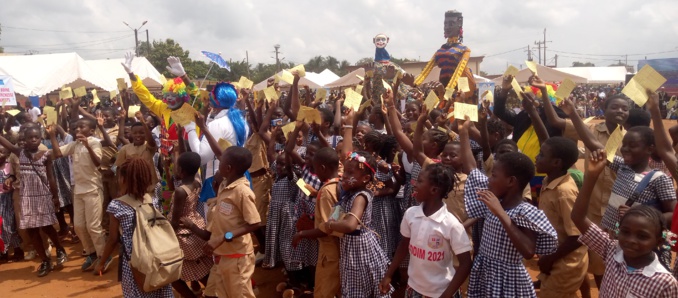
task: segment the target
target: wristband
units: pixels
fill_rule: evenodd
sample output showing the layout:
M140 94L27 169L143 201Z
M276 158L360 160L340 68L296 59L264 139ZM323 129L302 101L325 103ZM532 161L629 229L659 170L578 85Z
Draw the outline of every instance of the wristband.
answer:
M351 125L343 125L343 128L349 128L353 129L353 126Z
M231 242L233 240L233 236L234 236L232 232L226 232L224 236L225 241L227 242Z

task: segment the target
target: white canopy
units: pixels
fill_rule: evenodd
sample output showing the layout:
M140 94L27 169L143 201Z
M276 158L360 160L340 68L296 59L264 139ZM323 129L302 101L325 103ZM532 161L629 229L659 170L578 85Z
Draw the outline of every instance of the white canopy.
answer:
M624 82L626 78L627 70L625 66L615 66L611 67L570 67L556 68L556 70L568 73L574 75L586 78L588 81L588 83L595 84L612 84L617 83Z
M424 83L426 83L439 80L440 70L439 66L435 66L423 82ZM484 82L491 82L491 80L475 74L473 74L474 78L477 83Z
M107 91L116 89L116 82L108 80L92 69L80 56L75 53L61 53L59 54L37 55L7 56L0 56L0 74L11 76L13 79L15 93L25 96L32 96L30 95L42 96L60 88L65 85L74 88L84 86L88 88L97 87Z
M128 75L121 64L125 59L120 59L88 60L86 62L90 67L93 70L105 78L106 82L115 86L117 86L116 78L124 78L129 88L131 85ZM162 76L145 57L135 57L132 64L132 72L141 78L145 86L150 88L157 87L162 87L164 82Z
M325 85L326 88L335 88L349 86L357 85L361 81L356 75L363 77L365 76L365 72L364 68L359 68L339 78L332 82Z
M304 85L310 86L308 88L315 89L322 88L323 86L311 80L308 75L311 74L307 72L305 77L301 77L299 81L299 86ZM272 79L276 76L274 75L260 82L253 86L252 90L258 91L266 89L268 79ZM292 86L284 81L280 80L278 84L281 88L286 88ZM282 75L282 71L278 73L278 77Z
M562 82L566 78L568 78L574 82L579 84L589 82L586 78L543 66L541 65L537 65L537 70L539 77L543 80L547 82ZM520 83L527 83L528 80L532 73L529 69L526 68L519 71L518 75L516 75L516 80ZM492 80L497 84L501 84L504 77L500 76Z
M307 72L306 73L306 78L321 86L324 86L339 79L340 77L330 70L326 69L319 73Z

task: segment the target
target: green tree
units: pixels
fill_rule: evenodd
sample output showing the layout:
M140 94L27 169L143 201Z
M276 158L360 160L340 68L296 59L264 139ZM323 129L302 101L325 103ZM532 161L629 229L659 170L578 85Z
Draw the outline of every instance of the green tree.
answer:
M338 72L335 72L337 75L342 76L346 75L349 72L348 69L348 67L352 66L350 64L347 60L342 60L339 66Z
M484 71L480 71L479 74L479 76L483 77L487 77L489 75L488 73Z
M572 67L593 67L596 65L590 62L582 62L576 61L572 63Z
M304 65L306 70L312 72L320 72L324 70L325 60L322 56L316 56L312 58Z
M371 57L366 57L358 60L355 64L355 66L361 66L373 63L374 61L375 60Z

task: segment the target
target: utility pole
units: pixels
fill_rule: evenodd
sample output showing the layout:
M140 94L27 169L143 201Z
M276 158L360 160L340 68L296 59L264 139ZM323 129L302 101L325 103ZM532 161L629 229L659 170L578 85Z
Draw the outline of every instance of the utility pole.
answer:
M532 53L530 49L530 45L528 43L527 50L527 60L529 61L533 61Z
M555 66L557 69L558 65L558 56L556 53L555 58Z
M274 50L276 62L276 72L279 72L281 70L280 65L279 53L280 55L281 53L279 52L280 46L279 44L274 45L275 52Z
M146 31L147 47L147 51L146 55L150 55L151 47L149 37L149 32L147 28Z
M126 26L134 31L135 39L135 54L138 58L139 54L139 49L138 34L138 30L142 28L148 21L144 21L137 29L133 28L127 23L123 21L123 25L124 23Z
M546 51L547 48L546 43L549 43L553 41L547 41L546 38L546 28L544 28L543 35L544 33L544 38L542 44L543 44L544 54L544 66L547 66L546 63L547 56Z
M535 41L534 44L538 46L538 57L539 61L538 59L539 64L542 64L541 55L541 48L542 42L540 41Z

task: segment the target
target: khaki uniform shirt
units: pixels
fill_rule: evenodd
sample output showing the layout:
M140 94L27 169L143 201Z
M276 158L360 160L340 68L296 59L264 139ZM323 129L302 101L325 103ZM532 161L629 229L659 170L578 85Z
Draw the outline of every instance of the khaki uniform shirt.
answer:
M91 159L88 149L78 141L59 147L63 156L72 156L72 163L75 186L74 193L77 194L83 194L99 190L102 186L101 174ZM87 138L89 146L100 159L102 155L102 147L99 140L91 136Z

